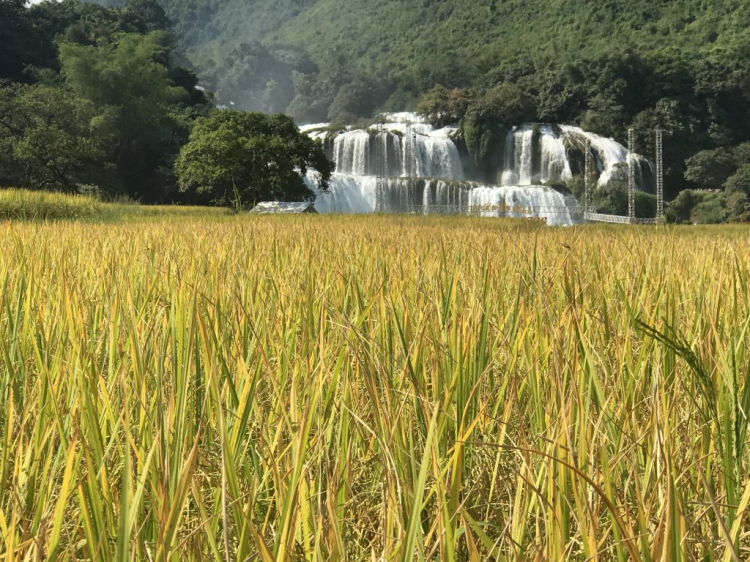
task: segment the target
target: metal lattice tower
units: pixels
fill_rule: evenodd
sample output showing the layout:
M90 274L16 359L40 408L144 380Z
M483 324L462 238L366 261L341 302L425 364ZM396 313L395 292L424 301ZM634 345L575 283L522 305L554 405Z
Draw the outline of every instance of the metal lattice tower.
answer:
M407 213L411 213L414 206L413 199L414 184L416 160L416 140L411 121L407 121L406 125L405 152L407 179Z
M376 163L377 176L376 183L376 212L381 212L385 209L384 201L387 184L386 174L387 144L387 137L384 136L385 130L385 125L382 121L377 124L376 155L377 160Z
M635 130L631 128L628 131L628 193L628 216L632 224L635 222L635 191L636 187L635 164L634 152L635 150Z
M413 161L412 166L412 172L410 176L410 185L408 201L408 210L410 213L414 210L415 204L414 198L415 194L416 184L417 157L416 142L416 133L412 131L412 138L411 142L412 146Z
M656 183L657 205L656 219L658 224L661 224L664 220L664 180L663 157L663 131L657 128L656 133Z
M585 190L584 207L588 209L591 205L591 191L592 169L592 148L591 139L586 139L585 160L585 172L584 170L585 178Z

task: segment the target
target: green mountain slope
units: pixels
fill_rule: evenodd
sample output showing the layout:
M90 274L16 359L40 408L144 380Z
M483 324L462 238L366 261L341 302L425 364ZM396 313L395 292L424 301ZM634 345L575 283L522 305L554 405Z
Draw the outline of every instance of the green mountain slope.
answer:
M675 49L693 53L729 48L750 40L750 9L744 0L610 0L606 1L544 0L257 0L164 0L163 4L177 26L178 35L195 60L199 70L214 74L217 89L221 91L222 70L231 75L242 59L231 55L241 44L259 42L275 50L292 50L298 58L308 58L320 72L333 75L359 74L384 86L377 101L382 104L396 91L400 98L417 95L438 82L450 86L470 86L489 81L510 65L526 68L573 62L630 49L644 55Z
M365 0L318 0L298 17L288 22L270 37L305 47L319 60L329 60L334 53L344 50L353 63L369 66L397 68L410 62L419 62L454 51L472 59L480 70L489 70L500 61L509 58L532 60L539 57L571 60L633 44L645 51L658 50L667 46L691 49L717 44L733 43L741 37L748 38L746 30L750 22L750 12L745 1L665 0L619 0L597 1L553 0L461 0L448 1L428 0L412 2L396 0L373 2Z

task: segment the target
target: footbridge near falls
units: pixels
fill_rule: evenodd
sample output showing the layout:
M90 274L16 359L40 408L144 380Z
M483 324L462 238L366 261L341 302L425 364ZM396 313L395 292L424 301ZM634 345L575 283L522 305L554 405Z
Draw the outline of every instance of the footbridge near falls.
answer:
M604 214L593 212L585 212L583 216L585 222L598 222L620 224L633 224L650 225L663 224L664 220L663 218L638 218L634 217Z
M593 165L590 142L587 140L585 168L585 198L583 206L564 208L532 208L527 210L530 216L537 216L541 214L568 213L586 222L595 222L621 224L659 225L665 223L664 214L663 131L658 129L655 132L655 145L656 149L655 160L656 191L657 201L655 218L636 218L635 200L636 186L635 168L633 158L635 143L635 129L628 129L628 145L629 150L628 163L628 215L623 216L598 213L591 203Z
M595 209L591 207L591 182L592 164L590 147L587 142L585 169L585 199L582 211L584 222L600 222L620 224L664 224L664 218L663 130L657 129L655 133L655 167L657 206L655 218L637 218L635 211L635 197L636 189L635 172L632 155L635 143L635 129L629 129L628 134L629 155L628 160L628 216L622 216L597 213Z
M628 129L628 215L623 216L598 213L591 203L593 164L590 141L587 140L584 178L585 182L585 198L583 206L554 211L553 209L541 210L530 209L531 212L544 213L569 212L575 216L581 217L584 222L597 222L619 224L627 224L656 225L664 223L664 195L663 150L663 131L658 128L655 132L655 165L657 208L655 218L636 218L636 175L633 155L635 147L635 129Z
M488 215L493 216L500 212L521 218L537 219L544 220L542 217L546 215L566 215L583 222L591 222L638 225L655 225L663 223L663 218L645 218L597 213L595 207L575 206L540 206L508 208L500 210L493 208L479 207L468 209L468 214L476 216ZM432 205L428 206L412 206L412 212L425 215L434 214L463 214L462 209L456 206Z
M422 214L462 214L468 211L469 215L484 216L495 216L499 213L516 217L545 220L543 216L565 216L573 218L577 222L592 222L635 225L657 225L665 223L664 213L663 133L661 129L655 131L655 160L656 196L657 200L655 218L636 217L636 177L634 153L635 143L635 130L630 128L628 135L628 215L615 215L599 213L592 204L592 191L594 187L594 166L590 139L586 143L586 155L584 175L585 185L585 199L581 206L516 206L512 207L504 205L494 206L471 206L467 209L457 206L435 205L409 205L411 212ZM409 169L407 177L413 180L413 171Z

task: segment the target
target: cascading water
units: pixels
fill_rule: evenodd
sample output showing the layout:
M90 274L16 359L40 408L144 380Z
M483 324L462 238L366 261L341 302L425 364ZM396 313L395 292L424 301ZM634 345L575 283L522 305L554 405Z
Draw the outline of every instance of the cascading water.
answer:
M354 176L336 173L332 177L328 190L324 192L319 191L317 174L309 171L304 181L316 194L315 209L321 213L356 214L370 214L375 212L377 208L378 192L377 188L378 178L373 176Z
M578 127L563 125L556 127L549 125L524 125L509 132L506 139L503 160L504 164L500 184L505 185L525 185L559 181L567 182L573 178L571 164L566 146L578 146L582 151L589 140L599 173L598 185L602 186L607 185L613 178L618 165L624 166L628 164L629 151L617 141L586 132ZM639 156L634 155L637 185L642 188L645 182L643 168L645 160Z
M533 161L532 157L533 153L532 147L534 132L531 128L522 128L516 131L510 131L506 139L505 154L505 167L502 176L501 185L505 186L522 185L531 185L533 176Z
M306 179L307 185L317 193L315 207L320 213L371 214L382 208L393 213L409 213L413 207L419 208L423 214L449 214L486 216L537 217L546 220L549 225L563 225L574 224L577 220L572 209L578 204L574 199L545 186L487 186L474 182L433 179L383 178L335 174L328 191L324 192L318 191L316 174L310 173Z
M554 134L551 126L546 125L541 128L540 144L541 150L541 181L567 181L572 180L573 176L564 143L561 138Z
M568 147L584 145L590 139L600 173L599 185L605 185L612 177L617 165L627 163L628 151L615 141L587 133L577 127L542 125L524 125L508 133L503 154L498 154L501 171L497 187L468 181L455 138L459 133L456 127L436 129L409 112L381 115L381 125L363 129L331 130L327 124L308 125L302 128L310 137L321 139L337 167L327 192L318 192L314 171L307 175L306 182L317 194L316 209L323 213L421 212L425 214L477 214L483 216L534 216L546 219L550 225L575 223L577 219L571 208L578 205L575 199L539 184L557 181L567 182L574 177Z
M415 177L429 177L455 179L463 179L463 169L459 152L450 135L456 133L455 129L434 130L428 124L413 125L410 133L406 129L406 124L394 123L386 123L382 133L374 129L344 131L334 137L330 151L339 173L360 176L405 176L409 175L410 163ZM321 139L321 132L313 130L310 135ZM408 134L412 134L412 139L405 138Z
M578 205L574 198L565 196L549 187L536 187L532 190L526 186L504 186L502 187L477 187L470 192L470 206L475 214L482 216L497 216L496 209L503 209L508 217L527 217L529 208L538 217L544 219L549 225L569 225L579 221L571 208Z
M560 125L563 137L572 143L585 144L586 140L590 141L599 174L598 186L606 186L613 178L618 166L628 166L629 150L615 140L587 132L576 126ZM646 183L644 171L644 166L650 167L650 163L645 159L637 154L633 154L633 163L635 168L636 182L639 189L643 189Z

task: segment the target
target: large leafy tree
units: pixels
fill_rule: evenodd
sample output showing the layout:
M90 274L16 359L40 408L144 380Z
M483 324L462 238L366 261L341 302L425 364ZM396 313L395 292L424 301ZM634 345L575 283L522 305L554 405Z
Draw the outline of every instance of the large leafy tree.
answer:
M722 148L702 151L687 159L686 166L685 178L699 186L708 188L717 189L724 187L729 189L729 180L742 168L750 166L750 143L744 143L732 149Z
M116 166L119 185L110 187L143 201L160 202L167 197L172 165L181 145L186 141L190 126L189 114L179 111L179 107L189 105L190 94L175 83L167 65L169 52L168 39L164 33L155 32L145 35L129 34L121 36L114 44L94 46L63 43L60 47L62 74L72 91L95 106L98 114L97 120L108 141L110 159Z
M244 202L253 203L270 200L300 201L313 200L315 195L306 185L302 177L311 168L320 173L320 188L326 188L334 167L326 156L320 143L301 133L292 120L285 116L227 110L220 110L198 121L190 136L190 140L182 149L175 168L181 189L196 195L200 198L223 202L233 200L238 193Z
M728 179L725 185L725 190L728 194L739 193L743 193L748 196L750 196L750 164L740 167L737 173Z
M101 179L107 167L104 161L105 152L93 121L95 113L91 103L75 96L66 90L42 86L16 85L0 88L0 152L7 159L0 175L0 182L8 186L76 192L80 185Z

